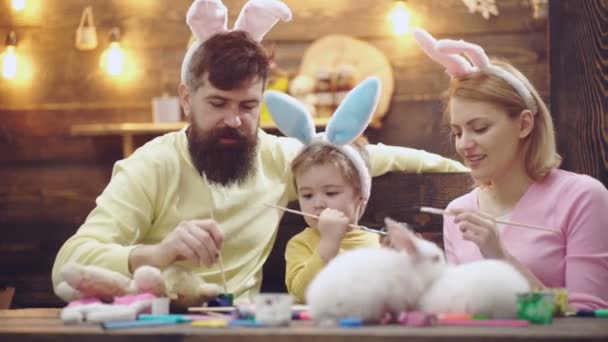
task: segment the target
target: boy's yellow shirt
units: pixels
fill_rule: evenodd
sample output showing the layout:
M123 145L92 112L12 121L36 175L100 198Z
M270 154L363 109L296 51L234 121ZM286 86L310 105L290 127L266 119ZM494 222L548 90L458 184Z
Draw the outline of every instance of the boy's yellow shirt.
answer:
M305 303L307 288L318 272L322 270L326 264L319 254L318 247L321 238L318 230L313 228L307 227L300 233L291 238L286 247L285 256L286 264L285 281L288 292L293 295L298 303ZM379 235L359 230L353 230L346 233L341 242L339 249L339 254L352 249L367 247L380 247L380 242Z

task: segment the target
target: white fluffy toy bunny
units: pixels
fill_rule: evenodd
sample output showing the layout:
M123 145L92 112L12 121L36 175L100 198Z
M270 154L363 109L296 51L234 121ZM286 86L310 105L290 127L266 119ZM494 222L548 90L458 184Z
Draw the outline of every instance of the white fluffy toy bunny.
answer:
M454 266L447 267L443 273L432 285L420 300L420 307L421 311L436 313L464 313L488 315L493 318L515 318L517 314L517 294L531 291L528 281L511 265L503 261L487 259Z
M216 284L205 282L186 268L176 264L169 266L163 271L151 266L141 266L134 272L133 279L119 273L97 266L68 263L61 270L62 281L56 289L56 294L62 299L70 303L61 312L61 318L65 323L99 322L120 319L125 320L134 319L139 312L147 308L152 304L152 300L157 297L170 297L172 307L181 309L197 305L216 297L221 293L221 287ZM128 305L122 305L123 301L133 301ZM118 298L122 303L116 303Z
M390 219L386 219L387 229L399 229L405 231L407 237L402 250L386 248L368 248L349 251L335 258L317 275L308 288L307 299L313 320L319 324L334 324L345 317L357 317L366 322L377 323L389 315L396 318L400 312L416 309L420 298L423 294L442 273L445 267L443 252L437 245L418 237L406 227Z

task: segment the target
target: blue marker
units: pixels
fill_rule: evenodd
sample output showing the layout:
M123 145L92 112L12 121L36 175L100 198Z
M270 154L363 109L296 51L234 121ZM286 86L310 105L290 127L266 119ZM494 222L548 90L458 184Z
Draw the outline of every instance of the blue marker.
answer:
M229 326L251 327L263 327L264 325L258 322L250 320L230 320L228 323Z
M179 323L174 319L159 319L155 320L148 320L126 321L116 321L106 322L102 323L102 327L107 330L120 329L141 327L150 326L173 325Z
M193 319L185 315L177 314L164 314L160 315L150 314L141 314L138 316L138 320L146 321L153 320L164 320L173 321L176 323L188 323L193 321Z
M340 320L339 322L339 326L342 327L359 327L363 325L363 323L362 319L355 317L348 317L350 318L345 318Z

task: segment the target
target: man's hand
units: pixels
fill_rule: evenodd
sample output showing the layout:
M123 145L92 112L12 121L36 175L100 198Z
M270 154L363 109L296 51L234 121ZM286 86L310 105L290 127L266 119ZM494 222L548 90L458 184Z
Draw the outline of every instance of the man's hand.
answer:
M134 249L129 257L129 266L131 271L142 265L149 265L158 267L162 269L178 260L188 260L199 267L202 264L210 266L216 262L223 244L224 236L216 221L212 220L191 220L182 222L158 244L154 245L145 245Z

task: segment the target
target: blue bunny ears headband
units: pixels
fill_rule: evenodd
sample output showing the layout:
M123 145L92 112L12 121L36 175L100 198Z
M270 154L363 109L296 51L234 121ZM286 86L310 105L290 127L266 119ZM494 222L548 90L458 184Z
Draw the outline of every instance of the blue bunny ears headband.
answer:
M361 195L367 202L371 192L371 178L370 173L362 157L356 149L349 144L362 134L369 123L379 101L381 86L379 77L370 77L363 81L349 92L330 119L325 132L316 133L313 119L304 105L298 100L284 93L272 90L265 91L264 101L279 130L286 136L295 138L305 145L309 145L317 143L329 144L336 147L351 160L356 169L361 181Z

